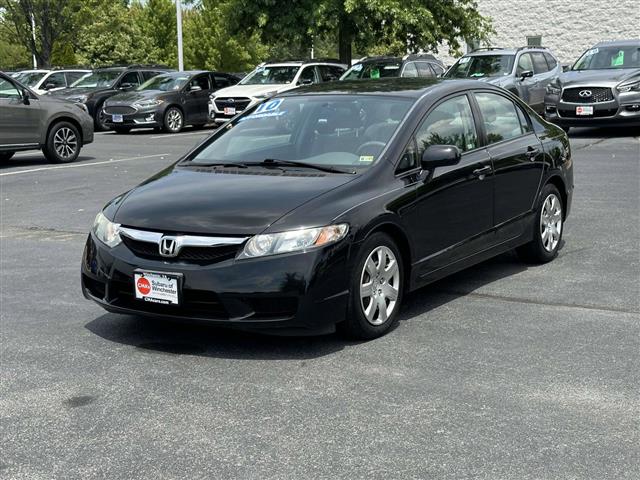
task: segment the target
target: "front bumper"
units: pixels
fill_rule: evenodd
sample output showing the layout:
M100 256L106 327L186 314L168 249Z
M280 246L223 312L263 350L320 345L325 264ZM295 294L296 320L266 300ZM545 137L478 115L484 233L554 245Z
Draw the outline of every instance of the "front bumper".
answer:
M335 324L345 319L348 300L348 270L349 244L343 241L325 248L303 253L289 254L240 261L230 257L216 263L156 260L137 256L123 243L109 249L90 234L86 242L81 268L82 290L85 297L94 301L110 312L197 321L202 321L249 330L267 331L282 334L311 334L328 333L335 330ZM181 274L183 278L181 286L181 306L160 305L135 299L133 277L135 269Z
M596 103L583 103L569 102L562 99L562 94L545 94L545 118L549 121L558 125L567 127L612 126L640 126L640 92L631 92L619 93L613 88L613 100ZM593 107L593 115L578 115L576 111L577 107Z
M241 108L233 107L236 108L235 113L232 114L225 111L225 109L218 108L214 100L210 100L208 104L208 111L210 120L217 124L221 124L226 122L250 108L261 100L251 97L252 98L247 97L249 99L249 103L243 102ZM234 104L228 103L224 103L228 106L232 106Z
M111 128L123 127L132 128L148 128L162 126L163 116L162 112L157 109L148 109L138 110L132 113L116 114L115 115L117 119L117 114L122 118L122 122L113 122L114 114L108 113L110 111L108 107L105 107L104 112L106 120L105 119L105 124Z

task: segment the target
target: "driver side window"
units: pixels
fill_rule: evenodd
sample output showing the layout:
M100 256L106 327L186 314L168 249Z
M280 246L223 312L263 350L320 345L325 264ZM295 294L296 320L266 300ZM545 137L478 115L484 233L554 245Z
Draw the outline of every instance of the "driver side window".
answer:
M455 145L463 152L478 148L478 137L469 100L465 94L445 101L435 107L423 122L416 135L418 159L420 158L429 145Z
M0 98L17 98L21 96L21 94L17 87L11 82L0 77Z
M137 73L135 72L130 72L126 74L125 74L122 79L120 83L121 86L127 84L129 84L133 86L139 86L140 84Z
M528 71L534 71L533 64L530 54L526 53L521 55L518 61L517 71L516 72L517 76L521 76L523 72Z
M306 83L316 83L314 68L313 66L309 66L309 67L304 68L299 78L299 83L303 84Z

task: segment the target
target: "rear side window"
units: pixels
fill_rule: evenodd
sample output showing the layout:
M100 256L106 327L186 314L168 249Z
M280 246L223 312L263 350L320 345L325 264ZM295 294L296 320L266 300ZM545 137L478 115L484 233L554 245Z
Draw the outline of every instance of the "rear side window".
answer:
M414 62L411 62L406 64L402 73L402 77L418 77L418 71Z
M520 136L524 133L521 116L523 115L512 101L498 94L488 93L475 93L475 96L482 115L482 120L486 131L487 139L489 144L511 139Z
M67 72L65 73L68 85L72 84L84 76L88 72Z
M144 81L148 80L158 75L163 72L155 71L141 71Z
M426 118L416 134L416 139L418 151L418 158L421 158L424 151L429 145L456 145L462 152L474 149L478 146L478 138L469 101L465 94L445 101L438 105Z
M521 76L523 72L528 71L534 71L533 64L530 54L526 53L521 55L518 61L517 69L516 74L517 76Z
M557 61L556 60L552 55L548 53L544 53L544 55L550 70L555 69L557 65Z
M437 76L442 75L445 71L445 69L439 65L437 64L432 64L434 63L430 64L431 67L434 71Z
M434 77L435 75L428 62L416 62L419 77Z
M531 53L533 59L534 69L535 74L546 73L549 69L544 56L542 52Z

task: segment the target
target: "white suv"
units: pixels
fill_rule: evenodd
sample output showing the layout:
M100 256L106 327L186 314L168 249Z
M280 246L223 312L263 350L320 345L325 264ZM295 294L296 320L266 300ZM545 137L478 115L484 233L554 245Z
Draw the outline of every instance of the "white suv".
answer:
M337 60L318 60L263 63L245 77L236 85L218 90L210 96L209 105L209 116L212 121L219 124L224 122L264 99L277 93L292 89L298 86L338 80L348 67Z
M37 94L42 95L49 92L66 88L86 74L91 72L91 70L81 69L55 69L53 70L27 70L12 74L12 77L30 88Z

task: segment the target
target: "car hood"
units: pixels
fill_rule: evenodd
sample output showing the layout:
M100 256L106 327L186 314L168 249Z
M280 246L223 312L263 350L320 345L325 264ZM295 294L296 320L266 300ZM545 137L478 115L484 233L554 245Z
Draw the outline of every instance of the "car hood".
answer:
M237 85L218 90L215 94L216 97L254 97L258 95L263 95L271 92L275 92L279 93L296 87L294 84L260 84L258 85Z
M158 90L146 90L142 91L132 91L120 93L110 98L105 101L105 106L122 105L131 105L131 104L141 100L155 99L170 92L165 92Z
M129 192L121 202L112 221L129 227L166 232L220 235L251 235L259 233L284 215L305 203L354 179L356 175L324 174L314 171L255 168L234 170L206 168L195 170L191 168L170 167Z
M566 85L576 84L577 85L585 85L595 83L595 85L601 84L610 85L616 85L625 80L640 76L640 69L604 69L602 70L571 70L563 73L559 76L561 84Z

